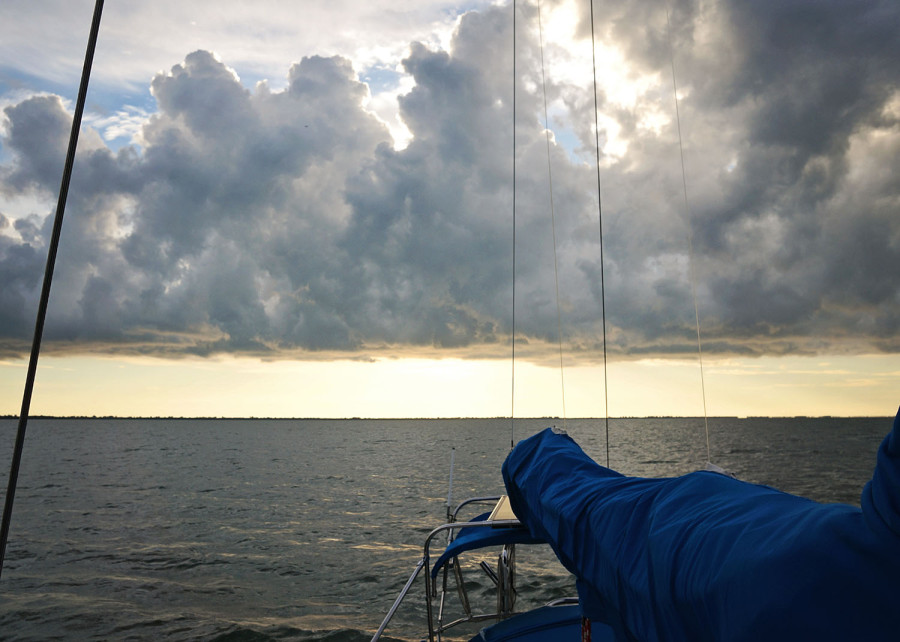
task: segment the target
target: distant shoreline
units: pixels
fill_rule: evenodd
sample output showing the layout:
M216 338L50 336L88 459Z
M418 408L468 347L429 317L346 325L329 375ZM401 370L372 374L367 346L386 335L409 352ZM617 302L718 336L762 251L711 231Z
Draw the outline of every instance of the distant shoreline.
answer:
M254 416L239 417L209 416L95 416L78 415L68 416L44 415L30 415L28 420L161 420L184 421L241 421L254 420L277 421L445 421L474 420L510 420L510 417L497 416L493 417L416 417L412 418L398 417L276 417ZM709 420L724 419L870 419L894 418L889 415L850 415L846 416L836 415L809 416L805 415L787 416L709 416ZM703 420L703 416L625 416L608 418L612 420L633 419L692 419ZM526 421L539 420L561 422L565 420L560 417L516 417L515 421ZM605 417L569 417L564 421L603 421ZM19 420L18 415L0 415L0 420Z

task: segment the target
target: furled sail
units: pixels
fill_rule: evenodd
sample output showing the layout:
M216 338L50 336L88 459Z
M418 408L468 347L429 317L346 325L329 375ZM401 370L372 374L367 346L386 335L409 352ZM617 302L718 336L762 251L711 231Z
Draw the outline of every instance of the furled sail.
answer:
M503 464L503 476L513 509L534 537L548 541L563 564L575 575L585 615L611 625L620 639L647 642L666 640L888 640L897 639L896 605L900 603L900 413L879 450L875 474L862 493L862 508L840 504L823 504L707 471L667 479L629 478L593 462L569 436L548 429L518 444Z

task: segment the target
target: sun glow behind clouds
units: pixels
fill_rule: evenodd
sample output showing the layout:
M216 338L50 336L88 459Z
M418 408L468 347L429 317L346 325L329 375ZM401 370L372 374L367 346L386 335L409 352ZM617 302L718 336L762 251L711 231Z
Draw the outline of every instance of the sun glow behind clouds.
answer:
M31 414L102 416L318 417L454 417L509 416L511 409L510 366L509 361L414 358L361 361L286 361L268 362L247 358L162 360L144 358L42 357ZM889 416L896 405L895 381L900 374L900 355L857 357L792 357L708 360L706 381L710 416L784 415ZM696 361L646 360L610 363L610 416L702 416L702 402ZM562 417L559 369L520 362L516 367L516 417ZM567 417L604 417L602 365L567 367L565 372ZM25 361L0 362L0 414L17 415L25 370Z
M590 38L578 37L577 30L579 13L573 0L542 10L542 28L547 77L555 84L575 88L580 92L590 93L593 89L594 64L596 66L597 82L605 105L597 116L604 140L603 152L609 159L622 160L628 152L628 140L623 136L621 124L614 116L609 115L610 108L636 114L638 127L659 134L670 121L669 105L659 105L657 96L665 94L669 79L658 72L645 73L629 62L624 50L601 31L597 32L592 59Z

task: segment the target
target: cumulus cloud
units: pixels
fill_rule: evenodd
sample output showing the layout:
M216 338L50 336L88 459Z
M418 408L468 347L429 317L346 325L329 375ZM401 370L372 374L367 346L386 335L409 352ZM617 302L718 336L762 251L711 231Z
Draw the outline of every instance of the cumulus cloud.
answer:
M277 356L317 352L434 349L492 356L505 353L511 331L513 126L511 24L508 7L463 15L447 51L413 42L401 67L415 84L399 100L399 112L412 137L406 148L397 150L385 125L365 109L370 93L346 58L310 56L291 67L282 90L262 82L248 90L225 60L200 49L151 81L157 110L143 121L137 147L110 148L97 136L89 137L76 163L46 334L47 348L167 355L231 352ZM899 10L891 3L683 2L675 3L670 17L679 79L690 211L685 213L665 18L657 2L605 3L596 17L600 41L629 60L627 69L598 69L604 150L601 166L606 301L610 345L618 355L681 355L695 350L689 237L693 240L695 276L707 352L753 354L856 350L899 351L900 290L895 277L900 260L900 185L893 170L900 158L900 56L895 40ZM602 342L599 231L590 80L548 70L547 87L557 139L545 139L540 54L534 28L519 37L516 149L516 333L532 358L557 337L553 240L548 185L552 173L563 338L574 352L590 359ZM70 119L58 97L42 95L6 107L0 192L7 199L55 193ZM0 353L22 354L33 319L50 218L47 211L0 222ZM584 15L571 40L584 42L589 26Z

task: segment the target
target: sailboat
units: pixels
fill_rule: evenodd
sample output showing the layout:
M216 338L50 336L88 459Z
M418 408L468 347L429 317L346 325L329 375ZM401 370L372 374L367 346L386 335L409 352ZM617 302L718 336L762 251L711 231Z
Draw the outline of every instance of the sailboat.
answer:
M428 533L418 562L372 639L378 642L421 574L424 579L424 616L427 641L463 635L472 642L583 640L600 642L683 640L896 640L893 611L900 596L900 470L900 410L891 431L880 447L875 474L863 491L861 508L838 504L822 504L768 487L742 482L710 462L705 470L675 478L653 479L626 476L594 462L565 431L551 427L513 446L501 469L506 495L469 498L451 507L452 475L445 522ZM517 552L535 546L549 546L563 567L574 576L577 595L549 600L543 607L516 611ZM494 587L494 599L481 606L474 605L466 573L484 573ZM482 560L471 571L465 563L467 556L495 549L495 564ZM467 627L489 623L472 634Z
M565 545L564 531L550 529L550 521L579 526L578 532L593 550L601 551L608 543L588 537L593 533L642 547L644 541L635 533L627 537L611 525L597 529L592 515L612 516L613 512L595 500L585 505L577 500L596 499L601 487L624 486L631 496L625 506L632 507L638 490L660 494L662 489L711 481L730 489L744 488L710 473L675 481L625 479L587 460L576 444L560 431L548 430L516 446L504 467L508 496L476 497L448 510L447 524L438 526L426 539L423 555L375 638L379 637L419 576L426 578L426 615L429 639L448 636L468 623L498 622L477 632L476 639L561 639L579 635L597 640L628 639L690 639L673 623L688 614L709 628L716 621L716 613L693 614L688 606L672 615L672 628L656 634L638 635L635 623L655 622L654 607L646 597L627 595L623 604L612 605L601 592L605 569L580 551L577 555ZM870 570L874 561L887 560L880 569L862 576L869 590L856 592L857 584L835 585L807 580L809 598L821 610L816 631L823 640L838 634L853 639L890 639L868 636L874 629L866 625L884 623L897 597L896 576L896 526L890 499L890 461L896 457L895 439L884 442L882 466L869 493L871 510L822 509L766 491L756 496L770 506L777 497L780 517L798 518L795 530L809 525L811 518L853 523L872 518L873 543L883 543L889 555L858 560L844 554L828 560L852 574ZM578 579L578 595L550 601L543 607L522 613L516 613L516 556L527 546L549 546ZM467 554L489 547L501 547L496 567L486 564L478 566L496 586L496 605L489 611L479 611L471 606L462 561ZM783 636L799 639L788 618L803 613L798 622L809 622L809 612L800 612L797 603L782 601L782 610L769 613L768 625L778 625ZM750 582L749 556L741 552L745 565L737 579L745 583L747 602L769 589L772 604L784 596L781 586ZM464 616L451 620L448 616L454 589L459 596ZM545 469L562 466L548 478L564 483L546 487L540 480ZM751 639L769 633L760 628L740 628L745 638ZM746 524L744 511L728 514L732 524ZM833 626L835 613L846 614L844 628ZM722 629L713 629L712 639L739 639L721 634ZM451 543L438 555L437 549L447 533ZM572 470L585 471L581 483L576 485ZM668 596L678 596L676 582L670 582ZM671 552L677 550L671 539L660 549ZM467 511L486 505L491 510L476 510L470 518ZM820 557L838 549L830 547L820 551ZM616 617L629 608L632 617ZM794 541L807 544L798 532ZM698 563L689 567L691 572L702 567ZM724 511L712 511L718 520ZM591 573L600 568L599 580ZM788 503L795 508L783 514ZM590 513L592 520L578 520ZM706 562L704 569L717 567ZM759 532L766 539L770 532ZM837 600L841 608L832 608Z

